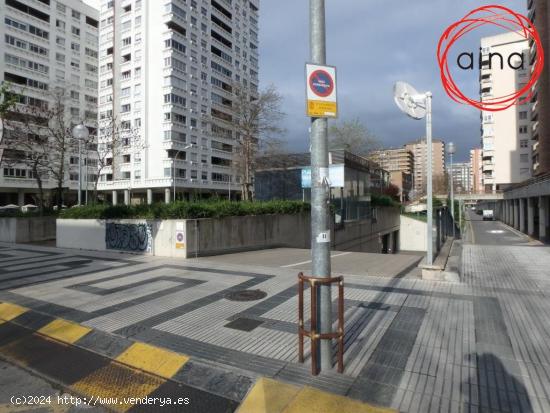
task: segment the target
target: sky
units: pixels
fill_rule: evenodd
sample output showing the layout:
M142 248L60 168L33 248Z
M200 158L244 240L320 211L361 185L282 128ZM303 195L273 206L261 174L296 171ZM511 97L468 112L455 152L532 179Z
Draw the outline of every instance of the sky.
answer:
M470 11L483 5L499 4L526 15L526 0L326 0L327 36L327 64L336 66L338 71L338 90L340 121L358 119L377 137L383 147L401 147L404 143L425 136L425 123L408 118L397 109L393 100L393 84L399 80L406 81L420 91L433 91L433 136L454 143L457 149L456 161L469 161L469 150L480 145L480 115L478 110L452 101L443 90L436 58L437 45L441 35L449 25L460 19ZM305 116L305 84L304 65L309 59L308 0L260 0L260 80L262 89L273 84L284 98L282 110L287 114L282 125L286 130L285 138L288 151L307 151L309 147L308 125L310 120ZM488 28L471 34L453 48L455 60L461 52L478 52L481 36L498 34L499 30ZM470 97L478 96L478 69L471 71L455 71L458 84ZM99 0L84 0L97 7Z
M327 38L327 64L337 66L340 120L358 119L378 138L383 147L401 147L404 143L425 136L425 122L413 120L400 112L393 100L393 84L399 80L406 81L420 91L433 91L433 136L454 143L457 149L456 161L469 161L469 149L480 146L480 112L474 108L456 103L449 98L442 87L436 56L437 45L441 35L449 25L459 20L472 10L483 5L498 4L526 15L526 0L503 0L497 1L459 0L326 0ZM262 0L260 8L260 76L261 86L275 85L284 99L283 111L287 114L284 123L287 130L285 137L290 151L307 151L309 146L308 128L309 120L305 115L305 83L304 66L309 57L308 0ZM454 60L463 52L473 52L477 57L481 37L501 33L500 29L488 28L471 33L453 48ZM479 73L476 66L475 71L455 71L460 87L471 97L478 97Z

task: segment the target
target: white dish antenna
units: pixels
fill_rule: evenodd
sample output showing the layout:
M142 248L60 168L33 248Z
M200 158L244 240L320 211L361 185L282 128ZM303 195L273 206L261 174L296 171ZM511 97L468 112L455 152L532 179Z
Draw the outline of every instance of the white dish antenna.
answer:
M426 116L427 112L426 107L426 96L417 92L412 86L405 82L399 81L394 86L394 99L400 110L412 118L417 120L422 119Z

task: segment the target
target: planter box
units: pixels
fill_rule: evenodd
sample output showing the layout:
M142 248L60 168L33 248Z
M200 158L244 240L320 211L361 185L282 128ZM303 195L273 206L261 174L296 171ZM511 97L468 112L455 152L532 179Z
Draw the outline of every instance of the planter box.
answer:
M36 242L50 240L56 239L56 217L34 217L30 218L8 217L2 217L0 220L0 241L3 242L15 243Z

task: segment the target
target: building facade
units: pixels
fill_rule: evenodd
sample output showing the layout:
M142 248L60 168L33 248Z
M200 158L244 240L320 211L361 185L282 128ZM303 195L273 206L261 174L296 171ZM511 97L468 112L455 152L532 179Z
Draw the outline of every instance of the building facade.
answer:
M462 163L454 163L448 166L448 171L449 179L452 179L453 184L455 193L471 193L473 185L472 186L471 164L468 162L464 162Z
M472 192L478 194L484 192L482 176L483 175L482 162L482 148L475 148L470 151L470 166L471 170L470 172L472 183Z
M378 164L381 168L390 172L390 180L391 184L396 186L399 190L399 197L402 202L409 200L409 194L412 189L412 185L414 165L414 158L413 153L405 148L398 148L394 149L386 149L372 152L369 156L370 160Z
M531 126L530 122L531 116L530 101L524 104L513 106L505 110L494 112L485 111L481 113L482 133L482 150L483 184L486 192L502 190L511 184L531 178L532 158ZM522 88L527 84L530 72L528 42L516 33L506 33L500 35L482 38L481 43L482 63L480 69L480 85L481 101L489 102L496 97L501 97L514 93ZM523 55L523 68L520 64L520 59L519 55ZM513 68L508 64L508 60L518 69Z
M419 140L405 144L405 149L413 153L414 158L413 179L414 190L420 195L424 195L426 191L427 171L427 145L424 139ZM434 193L444 191L445 183L445 143L441 140L435 138L432 142L432 170L434 186Z
M70 122L76 124L85 119L97 119L98 61L98 11L79 0L60 1L4 0L0 9L0 38L2 42L0 65L0 80L9 83L11 89L20 95L18 107L29 105L46 107L59 103L53 92L63 94L66 98L63 103L66 108L66 115ZM36 204L37 184L29 167L9 159L9 151L18 148L9 148L4 151L0 177L0 205L11 204L23 205L30 203ZM68 154L64 186L69 198L74 198L78 187L78 161L74 154ZM52 192L56 185L52 177L44 176L43 183L47 202L50 203ZM95 178L90 176L88 182Z
M550 120L547 114L550 112L550 66L546 63L540 78L534 87L533 92L531 112L531 125L533 144L532 160L533 166L533 175L536 176L550 172ZM528 16L538 30L541 40L545 55L545 62L550 61L550 15L549 10L550 6L546 0L528 0L527 3L529 12ZM531 66L540 50L536 50L536 45L532 39L529 44Z
M232 161L237 137L232 122L232 89L235 82L254 91L258 90L258 18L259 0L190 0L173 0L162 5L155 0L101 0L100 35L99 143L109 150L109 143L115 140L112 130L117 130L125 146L112 155L112 159L100 173L99 187L113 203L121 202L120 195L124 194L124 202L151 202L161 200L168 201L176 194L177 198L186 198L198 194L227 194L240 189Z

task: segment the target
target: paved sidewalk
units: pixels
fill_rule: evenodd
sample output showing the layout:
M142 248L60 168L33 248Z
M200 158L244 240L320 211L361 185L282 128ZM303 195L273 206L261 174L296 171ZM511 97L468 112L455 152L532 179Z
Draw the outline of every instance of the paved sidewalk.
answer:
M483 246L466 244L462 249L463 277L460 283L431 282L416 279L346 275L346 320L345 373L327 372L315 378L309 375L309 358L304 365L297 363L296 269L239 265L213 260L162 260L122 255L108 255L108 262L99 254L81 254L77 257L55 249L0 247L0 278L12 283L31 280L34 284L0 291L0 300L15 302L41 312L75 321L91 328L174 350L248 378L252 384L260 375L296 385L307 385L367 402L411 412L445 411L550 412L550 309L549 248L518 246ZM243 290L258 289L268 294L265 298L248 302L228 300L227 293Z

